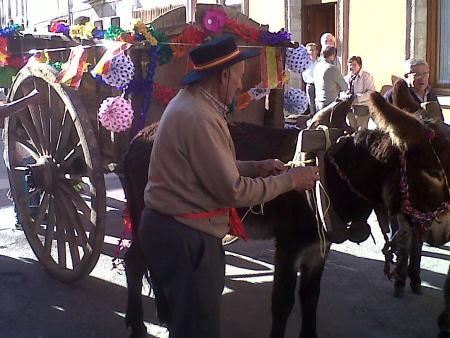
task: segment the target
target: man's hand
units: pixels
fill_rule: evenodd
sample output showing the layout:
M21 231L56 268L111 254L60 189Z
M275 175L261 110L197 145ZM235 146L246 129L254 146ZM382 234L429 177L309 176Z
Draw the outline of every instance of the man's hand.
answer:
M319 168L316 166L308 166L304 167L296 167L289 170L288 173L290 174L294 181L295 186L294 189L299 191L308 190L313 188L316 181L320 179L319 172Z
M272 175L278 175L283 172L284 172L288 169L287 168L283 162L277 159L266 159L268 160L264 160L256 162L257 169L259 176L264 177L266 177Z

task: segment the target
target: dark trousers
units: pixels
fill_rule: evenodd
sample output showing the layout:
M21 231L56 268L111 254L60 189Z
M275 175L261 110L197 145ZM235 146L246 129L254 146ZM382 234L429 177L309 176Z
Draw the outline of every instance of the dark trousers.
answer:
M306 83L306 91L309 104L310 113L310 116L314 116L316 114L315 97L315 88L314 83Z
M224 287L225 259L221 239L196 230L178 222L171 217L163 215L146 207L142 214L139 232L141 245L149 267L151 284L155 295L158 316L161 321L167 323L171 338L220 338L220 315L221 295Z

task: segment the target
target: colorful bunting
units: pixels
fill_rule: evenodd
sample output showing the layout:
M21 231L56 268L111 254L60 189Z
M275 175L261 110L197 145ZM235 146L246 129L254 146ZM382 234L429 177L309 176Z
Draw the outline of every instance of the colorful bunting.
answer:
M71 49L68 61L62 65L62 70L57 74L55 82L58 83L68 83L70 87L78 89L86 64L86 59L87 55L86 50L83 46L78 46Z
M7 38L1 37L0 38L0 66L2 67L6 65L8 56L8 42Z
M261 71L262 87L271 89L276 88L281 88L283 84L283 67L281 59L281 49L276 47L263 47L261 55Z
M113 41L108 44L109 46L106 50L104 54L97 64L91 72L92 76L94 77L97 75L106 75L108 74L112 59L129 48L130 48L131 44L126 43L118 41Z

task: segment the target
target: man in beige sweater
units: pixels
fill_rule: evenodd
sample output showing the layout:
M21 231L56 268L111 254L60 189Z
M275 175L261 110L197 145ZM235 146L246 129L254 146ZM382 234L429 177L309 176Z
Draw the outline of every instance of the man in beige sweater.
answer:
M244 73L244 60L257 55L255 51L239 51L232 35L213 39L189 53L195 69L184 77L181 83L184 87L169 104L162 116L153 147L144 197L146 207L141 218L140 231L140 240L149 268L160 320L167 323L171 338L216 338L220 336L220 302L224 284L225 262L221 239L231 230L236 234L245 236L245 232L236 221L235 207L246 207L269 201L279 195L293 189L311 189L318 178L317 167L297 168L286 171L283 162L275 160L241 162L236 160L234 147L225 118L236 93L242 89L241 79Z

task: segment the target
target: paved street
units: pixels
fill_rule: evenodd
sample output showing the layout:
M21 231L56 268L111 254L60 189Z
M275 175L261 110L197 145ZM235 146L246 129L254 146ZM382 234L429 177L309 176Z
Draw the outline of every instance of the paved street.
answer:
M51 278L43 269L30 249L22 231L15 230L12 203L6 197L8 183L3 162L0 171L0 338L76 338L93 337L118 338L127 336L123 318L126 307L125 275L121 269L112 270L111 258L122 229L121 218L124 197L117 178L111 175L106 178L108 190L108 222L103 253L97 265L90 276L73 285L65 285ZM437 333L436 319L443 305L442 288L448 265L449 247L437 249L426 247L422 264L425 293L421 296L411 294L408 288L403 299L392 298L393 285L383 275L383 258L380 252L382 241L378 228L372 226L377 243L369 240L361 245L349 243L334 245L324 273L318 314L319 338L424 338L435 337ZM226 287L223 298L222 338L267 338L270 327L270 297L272 284L274 247L272 241L253 241L247 244L240 241L227 248L227 268ZM151 337L168 337L167 332L156 324L153 299L147 296L144 301L146 324ZM296 304L289 322L287 338L297 337L300 325L300 309Z

